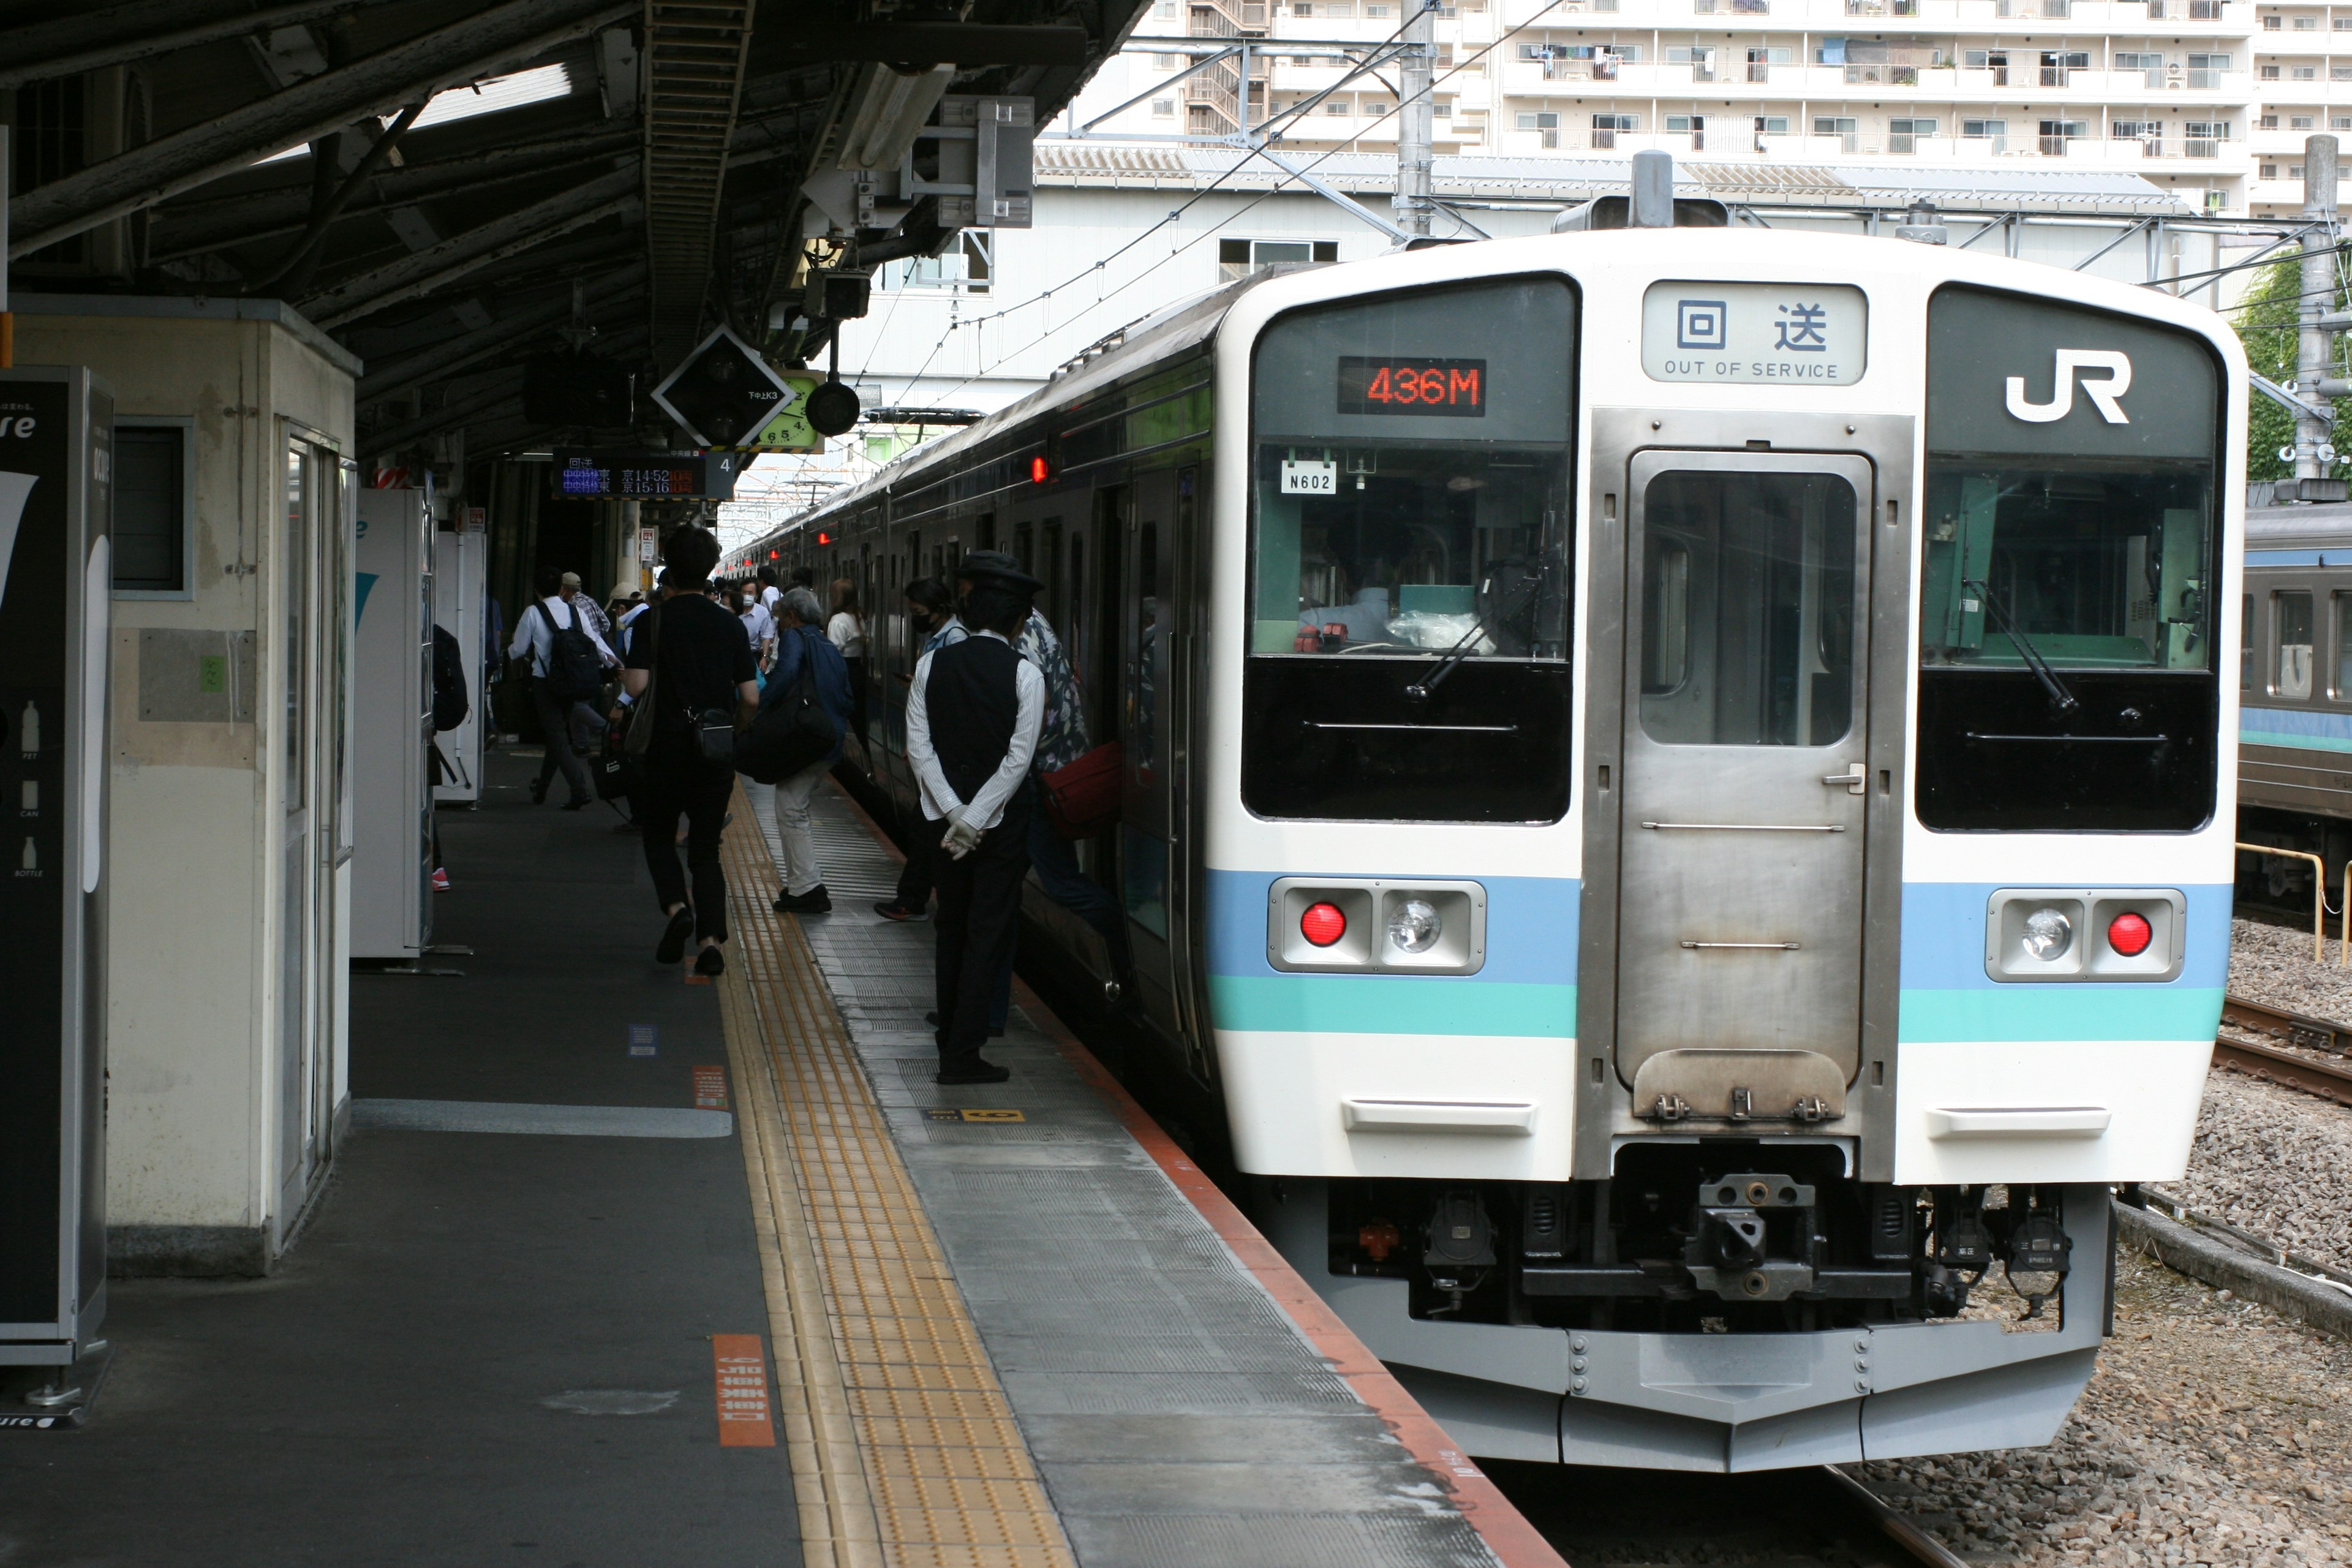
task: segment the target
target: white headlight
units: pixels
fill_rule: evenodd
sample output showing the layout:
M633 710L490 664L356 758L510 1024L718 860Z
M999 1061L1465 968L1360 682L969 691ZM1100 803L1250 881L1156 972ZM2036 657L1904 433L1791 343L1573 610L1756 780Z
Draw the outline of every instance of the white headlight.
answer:
M1402 952L1414 953L1426 952L1436 943L1442 932L1442 921L1435 909L1430 902L1410 898L1398 905L1388 920L1388 932L1391 942Z
M2028 916L2023 923L2022 944L2031 956L2044 961L2053 961L2064 954L2070 947L2073 934L2072 924L2067 916L2056 909L2043 908Z

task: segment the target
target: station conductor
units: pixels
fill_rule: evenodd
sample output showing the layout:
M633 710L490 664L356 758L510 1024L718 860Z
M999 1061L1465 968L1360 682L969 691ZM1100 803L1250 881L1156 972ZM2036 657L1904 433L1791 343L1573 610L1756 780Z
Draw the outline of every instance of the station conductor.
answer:
M935 966L940 1065L935 1082L950 1085L1002 1082L1010 1071L982 1059L992 986L1013 941L1023 882L1028 869L1027 828L1035 804L1028 773L1042 729L1045 702L1045 678L1011 644L1028 616L1039 581L1023 572L1010 554L983 550L964 554L958 574L971 582L962 614L971 637L923 656L915 671L907 705L908 755L917 773L927 833L938 833L944 856L935 861L938 909Z

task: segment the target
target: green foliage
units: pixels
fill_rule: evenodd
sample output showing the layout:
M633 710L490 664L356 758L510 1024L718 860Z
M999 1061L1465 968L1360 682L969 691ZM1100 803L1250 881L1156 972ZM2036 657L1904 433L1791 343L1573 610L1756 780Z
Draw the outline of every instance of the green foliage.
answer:
M2260 282L2248 292L2238 310L2237 329L2252 371L2282 384L2295 380L2298 350L2297 316L2300 304L2300 261L2287 258L2263 270ZM2248 435L2248 477L2254 481L2293 477L2294 464L2279 460L2278 451L2294 441L2294 419L2287 410L2257 391L2251 396ZM2347 422L2352 399L2333 400L2341 430L2352 436L2352 422ZM2344 295L2340 288L2331 309L2343 309Z

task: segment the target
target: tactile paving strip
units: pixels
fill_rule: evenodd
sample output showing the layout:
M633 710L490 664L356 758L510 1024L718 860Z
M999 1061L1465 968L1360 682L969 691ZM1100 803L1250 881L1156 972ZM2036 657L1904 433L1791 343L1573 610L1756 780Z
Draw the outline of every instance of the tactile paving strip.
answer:
M774 862L740 833L725 844L734 939L729 947L730 1030L752 1037L774 1092L754 1096L750 1120L769 1121L800 1213L779 1219L796 1222L806 1237L822 1289L822 1319L803 1307L791 1321L801 1340L824 1336L812 1361L832 1364L838 1388L814 1387L814 1414L846 1415L863 1475L820 1477L824 1436L840 1426L808 1426L810 1458L794 1454L795 1483L864 1495L883 1561L896 1568L1076 1568L1060 1522L797 921L768 909ZM787 1390L787 1446L794 1427ZM751 809L739 789L734 810Z

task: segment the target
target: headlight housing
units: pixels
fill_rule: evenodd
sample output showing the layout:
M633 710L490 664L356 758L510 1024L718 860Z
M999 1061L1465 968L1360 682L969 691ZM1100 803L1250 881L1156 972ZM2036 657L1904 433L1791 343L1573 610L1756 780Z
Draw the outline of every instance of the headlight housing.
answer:
M1392 905L1387 924L1388 938L1393 946L1406 954L1425 952L1434 946L1443 933L1444 922L1436 908L1424 899L1407 898Z

